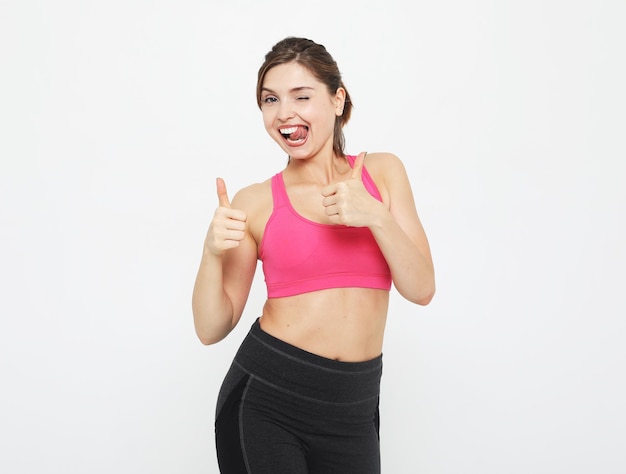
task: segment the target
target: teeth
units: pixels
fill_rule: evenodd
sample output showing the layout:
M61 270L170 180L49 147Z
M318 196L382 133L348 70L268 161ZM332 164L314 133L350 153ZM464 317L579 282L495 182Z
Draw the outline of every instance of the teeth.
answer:
M297 130L297 127L291 127L289 128L285 128L280 130L280 133L284 135L289 135L293 133Z

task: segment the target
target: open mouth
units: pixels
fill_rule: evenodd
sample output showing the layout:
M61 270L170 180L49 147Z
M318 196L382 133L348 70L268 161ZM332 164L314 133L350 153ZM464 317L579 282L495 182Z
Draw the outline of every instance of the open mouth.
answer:
M289 127L278 129L282 136L288 143L293 144L299 144L303 143L306 139L308 135L308 127L304 126L293 126Z

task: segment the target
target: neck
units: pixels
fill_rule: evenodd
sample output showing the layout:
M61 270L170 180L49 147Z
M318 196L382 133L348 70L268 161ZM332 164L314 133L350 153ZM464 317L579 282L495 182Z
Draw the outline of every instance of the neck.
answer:
M284 171L290 178L293 182L304 183L312 183L326 185L341 180L352 169L344 156L338 157L332 151L329 155L323 156L319 154L313 157L305 159L291 159Z

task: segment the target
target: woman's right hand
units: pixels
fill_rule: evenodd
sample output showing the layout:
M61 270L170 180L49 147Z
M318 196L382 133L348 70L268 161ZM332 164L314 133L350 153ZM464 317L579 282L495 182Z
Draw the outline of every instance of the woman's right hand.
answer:
M216 210L208 231L205 241L205 250L216 256L221 256L229 249L236 248L245 237L247 216L244 211L232 208L228 197L225 183L222 178L217 178L216 183L219 206Z

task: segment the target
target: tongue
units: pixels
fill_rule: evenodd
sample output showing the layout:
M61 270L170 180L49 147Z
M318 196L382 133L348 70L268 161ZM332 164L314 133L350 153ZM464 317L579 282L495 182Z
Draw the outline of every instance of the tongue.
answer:
M302 139L306 137L307 135L307 129L304 127L297 127L297 130L291 134L290 133L289 139L294 141Z

